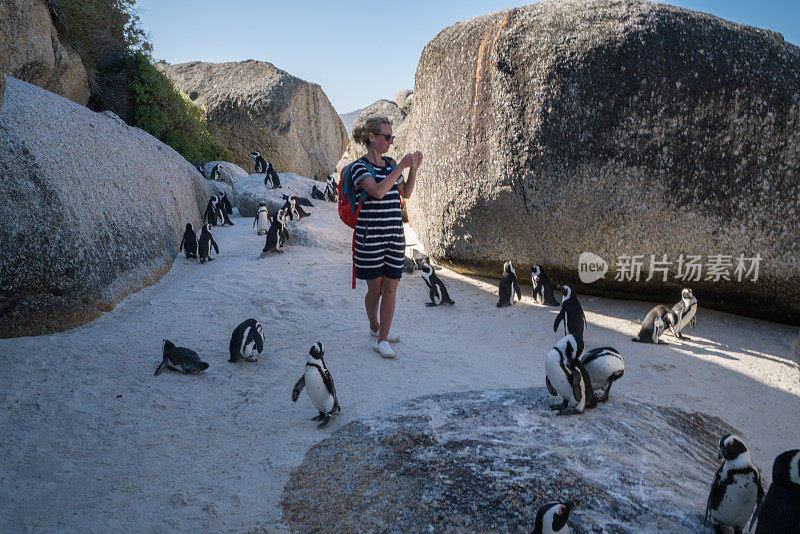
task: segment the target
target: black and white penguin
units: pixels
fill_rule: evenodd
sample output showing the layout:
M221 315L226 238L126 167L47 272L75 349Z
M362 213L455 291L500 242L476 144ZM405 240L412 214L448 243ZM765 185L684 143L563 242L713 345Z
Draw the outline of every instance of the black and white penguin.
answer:
M258 362L256 354L260 354L264 349L263 329L262 325L254 319L250 318L238 325L233 332L229 346L230 357L229 362L237 362L243 360L250 362Z
M256 228L257 224L257 231L258 235L263 235L267 233L269 228L269 218L268 209L264 201L260 201L260 204L256 216L254 217L253 228Z
M558 306L559 302L555 298L552 286L548 276L544 272L541 266L535 265L531 267L531 274L533 290L532 295L533 299L540 304L551 306Z
M735 435L725 435L719 441L719 456L725 460L715 474L708 499L704 520L704 525L710 520L717 533L722 533L725 526L732 528L736 534L742 533L754 510L762 501L764 493L760 472L754 464L747 448L742 439Z
M287 227L289 218L287 210L281 208L276 214L276 219L280 225L279 230L279 235L281 242L281 248L288 246L289 237L289 233Z
M265 171L266 175L264 181L264 185L266 186L271 183L273 189L282 187L278 173L275 171L274 166L270 163L266 163L265 167Z
M324 428L329 423L331 416L341 411L335 389L332 377L324 362L324 345L319 341L310 349L306 364L304 373L294 386L292 393L292 401L296 402L301 392L305 386L312 403L320 413L311 420L321 421L317 428Z
M755 534L800 534L800 449L786 451L778 455L773 463L772 476L772 483L760 508L757 518Z
M200 263L204 263L206 260L211 261L210 253L212 248L212 246L217 255L219 255L219 249L217 243L215 242L211 233L211 224L205 224L202 229L198 247L199 251Z
M234 225L227 212L221 200L216 204L217 210L217 216L219 225L223 226L227 224Z
M265 244L260 257L263 257L272 252L284 252L285 240L283 233L284 229L284 224L282 217L282 211L279 211L273 218L268 230L266 237Z
M555 333L557 332L559 324L563 319L565 327L565 334L576 334L583 338L586 328L586 320L584 311L576 295L568 285L559 286L562 292L561 309L555 319L553 327Z
M196 234L191 223L187 223L179 248L179 252L184 251L186 258L197 258L198 243Z
M264 158L260 154L258 151L252 151L251 156L254 162L254 173L262 173L266 172L266 162Z
M337 202L338 198L338 185L336 181L335 176L332 174L327 177L327 182L324 193L325 199L330 202Z
M209 364L202 361L197 353L190 349L183 347L177 347L170 341L163 339L163 352L162 361L157 368L154 374L155 377L165 368L187 374L198 374L208 369Z
M220 164L217 164L212 167L210 178L211 180L215 180L220 181L221 179L221 173Z
M310 216L310 214L304 211L301 206L304 205L309 207L313 207L313 205L308 199L294 195L288 196L284 194L282 197L286 202L283 207L286 208L288 207L290 212L292 215L290 219L301 219Z
M570 512L573 508L573 503L569 501L564 503L560 502L551 502L542 506L537 510L533 534L570 534L571 532L568 522Z
M435 273L433 267L425 262L420 269L422 277L429 289L429 295L431 302L425 304L428 306L436 306L442 304L453 305L454 301L450 297L444 284L441 280Z
M285 203L280 210L284 210L287 216L288 220L295 220L300 218L299 214L297 211L296 201L291 197L286 195L282 195L285 200Z
M312 185L311 197L314 199L318 200L325 201L325 194L321 191L318 189L316 185Z
M404 255L403 273L411 274L417 269L417 265L415 261L407 256Z
M554 396L561 396L563 400L562 404L550 406L554 410L560 410L559 415L565 415L583 412L586 408L594 408L597 404L590 378L580 359L584 346L583 337L570 334L561 339L548 353L545 360L546 384L549 393Z
M694 296L691 289L685 287L681 294L681 301L675 304L671 309L676 313L678 322L673 331L678 338L684 338L681 332L688 324L694 329L696 324L697 300Z
M212 195L209 200L203 217L205 222L210 225L215 226L218 224L223 224L223 222L219 220L219 213L220 211L217 205L218 201L218 196Z
M597 400L601 402L607 402L612 384L624 375L625 366L624 361L618 351L611 347L597 347L589 350L583 353L580 357L581 362L589 375L593 389L602 393L595 393Z
M220 203L225 213L229 215L233 214L233 210L232 205L229 200L226 193L223 191L220 199Z
M663 341L660 341L659 338L667 328L671 328L675 333L675 328L678 321L676 313L671 309L663 305L658 305L650 310L642 322L640 330L636 337L632 338L632 341L636 342L660 344L667 344Z
M516 296L517 300L521 300L522 296L521 290L519 286L514 268L511 261L507 261L504 265L502 277L499 284L499 302L497 303L497 307L506 307L514 304L514 297Z

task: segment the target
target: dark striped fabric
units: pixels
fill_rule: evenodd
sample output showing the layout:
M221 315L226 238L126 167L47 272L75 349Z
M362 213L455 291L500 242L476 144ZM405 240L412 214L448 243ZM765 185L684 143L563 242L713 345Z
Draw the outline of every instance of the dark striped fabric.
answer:
M383 276L393 279L400 279L404 262L405 240L401 214L400 194L395 183L382 200L369 197L363 202L355 229L354 253L353 258L356 278L368 280ZM357 160L352 169L356 192L360 193L362 189L358 183L366 177L372 177L363 160ZM391 168L387 165L375 167L375 182L380 183L390 174ZM401 175L397 183L402 183L405 178Z

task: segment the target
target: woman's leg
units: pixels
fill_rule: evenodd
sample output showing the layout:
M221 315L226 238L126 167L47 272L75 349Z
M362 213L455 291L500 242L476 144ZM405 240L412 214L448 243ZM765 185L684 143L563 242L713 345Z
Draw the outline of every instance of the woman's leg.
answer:
M380 324L378 318L379 305L381 298L381 286L384 279L381 275L380 277L368 280L366 280L368 286L368 290L365 299L365 307L371 330L374 331L378 330Z
M380 287L381 300L380 305L380 331L378 340L379 342L387 340L391 325L395 308L396 294L399 279L393 279L382 276L382 283Z

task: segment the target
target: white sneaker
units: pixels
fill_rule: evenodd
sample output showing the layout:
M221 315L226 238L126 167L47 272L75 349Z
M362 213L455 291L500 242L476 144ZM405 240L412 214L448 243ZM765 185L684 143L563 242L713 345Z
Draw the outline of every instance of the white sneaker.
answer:
M392 359L396 357L396 354L390 346L387 340L382 342L377 342L373 345L373 349L381 355L381 357L388 359Z
M391 329L387 337L387 341L391 343L397 342L400 338L399 334L398 334L393 331ZM373 337L379 337L379 330L373 331L372 331L370 327L370 335Z

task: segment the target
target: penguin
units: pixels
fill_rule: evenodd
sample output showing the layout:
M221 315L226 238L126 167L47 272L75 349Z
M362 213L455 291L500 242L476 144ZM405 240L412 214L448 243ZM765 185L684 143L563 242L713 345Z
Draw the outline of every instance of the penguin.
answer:
M303 205L313 207L313 206L308 199L294 195L288 196L284 194L282 197L287 203L283 207L289 206L294 218L301 219L311 215L299 207Z
M560 410L559 415L565 415L583 412L587 408L596 408L597 400L594 395L590 377L580 360L584 345L583 338L577 335L569 334L561 339L548 353L545 360L546 384L549 393L554 396L560 396L565 400L560 404L551 406L551 410Z
M439 270L442 268L440 266L431 264L429 256L424 254L416 249L412 248L411 251L413 261L414 260L417 269L421 269L423 265L429 265L435 270Z
M229 215L233 214L233 210L232 205L229 200L226 193L223 191L220 199L220 203L222 206L225 213Z
M719 441L719 456L725 460L717 471L711 486L704 518L704 526L710 520L717 534L722 533L724 526L732 527L736 534L742 533L754 510L762 501L764 493L760 472L754 464L747 448L742 439L735 435L725 435Z
M160 374L165 367L171 370L178 371L187 374L198 374L208 369L209 364L200 360L200 358L196 352L190 349L183 347L177 347L170 341L163 339L163 358L156 370L154 376Z
M205 222L215 227L218 223L219 211L217 205L218 199L215 195L212 195L209 200L205 211L203 217Z
M676 313L671 309L663 305L658 305L650 310L642 322L640 330L636 337L632 338L632 341L636 342L660 344L665 344L667 343L658 339L669 326L675 333L675 327L678 321Z
M257 234L262 235L267 233L269 226L269 216L268 209L264 201L260 201L260 204L256 216L254 217L253 228L256 228L257 224Z
M258 173L258 174L266 172L266 162L263 158L258 151L252 151L251 156L254 162L254 173Z
M210 261L214 260L210 256L212 246L218 256L219 254L219 249L211 234L211 224L207 224L203 226L199 240L199 255L201 264L207 260Z
M444 284L441 280L435 273L433 267L426 263L420 268L422 277L429 289L429 295L431 302L425 304L429 307L442 304L453 305L454 301L450 297Z
M537 510L533 534L570 534L571 532L568 522L570 512L574 506L572 502L568 501L566 502L551 502L542 506Z
M514 305L514 297L516 294L517 300L521 300L522 295L521 290L518 284L514 268L511 261L507 261L504 265L502 277L499 286L499 302L497 303L497 307L504 307Z
M324 428L329 423L331 416L341 411L335 389L332 377L324 362L324 345L318 341L309 351L304 373L296 383L293 389L291 397L292 401L296 402L301 392L305 386L312 403L320 413L311 420L321 421L317 428Z
M624 375L625 365L620 353L614 348L605 346L591 349L580 355L580 360L589 375L592 386L595 391L602 391L602 395L594 394L599 402L607 402L612 384Z
M335 176L332 174L327 177L327 182L324 193L325 199L330 202L337 202L338 198L338 185L336 181Z
M280 211L273 218L266 236L265 244L260 257L261 258L272 252L277 252L284 253L283 248L285 245L285 239L283 236L283 224Z
M220 181L221 179L221 173L220 164L215 164L217 165L214 165L211 171L210 178L211 180L215 180Z
M792 449L778 455L773 463L772 476L772 483L766 495L758 512L755 534L800 534L800 449Z
M681 301L675 304L671 309L676 313L678 322L673 331L675 336L679 338L684 338L681 332L688 324L694 329L696 324L697 300L694 296L691 289L686 288L682 290Z
M569 286L565 285L563 286L558 286L562 292L561 309L554 322L553 329L557 332L559 324L563 319L565 327L565 334L575 334L579 335L583 338L586 328L586 320L584 311L577 297Z
M198 243L196 234L191 223L187 223L179 248L179 252L184 251L186 258L197 258L197 253Z
M316 185L315 185L313 186L312 187L311 196L313 199L325 201L325 194L321 191L318 189Z
M264 171L266 174L264 181L264 185L267 186L270 181L273 189L278 188L282 188L279 176L275 170L271 163L266 163Z
M279 236L281 240L281 247L284 247L288 245L289 238L289 234L287 228L288 221L289 217L287 214L287 210L279 210L276 214L278 221L280 225L279 230Z
M559 306L559 302L555 298L550 280L539 265L530 266L531 272L532 284L533 288L532 297L537 303L549 306Z
M263 334L263 327L259 322L252 318L250 318L238 325L233 331L229 346L230 357L229 362L237 362L243 360L250 362L257 362L258 358L254 356L261 353L264 347Z
M314 205L308 198L295 195L294 194L295 200L298 206L314 207Z
M415 261L407 256L404 256L403 272L410 274L414 272L417 268L417 265Z

